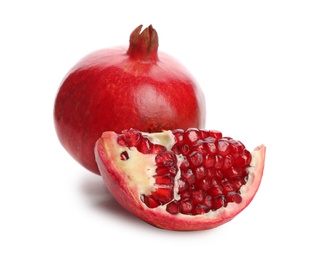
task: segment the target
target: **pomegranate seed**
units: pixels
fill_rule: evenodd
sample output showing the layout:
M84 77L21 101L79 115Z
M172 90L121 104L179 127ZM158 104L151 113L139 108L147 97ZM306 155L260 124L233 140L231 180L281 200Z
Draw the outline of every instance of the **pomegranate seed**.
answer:
M250 152L248 150L244 150L243 153L243 154L246 158L244 167L245 166L249 166L252 160L252 156Z
M237 191L238 190L247 182L243 179L241 178L234 178L236 179L232 179L231 181Z
M155 176L155 183L161 185L172 185L172 187L174 183L174 179L169 176Z
M181 144L182 144L183 140L184 130L182 129L176 129L171 132L173 133L176 143Z
M231 146L229 142L229 141L224 138L223 138L219 140L217 146L218 153L222 156L226 156L226 155L230 154L231 150Z
M182 201L186 199L189 199L191 196L191 191L189 190L184 191L186 192L181 193L181 200L179 201Z
M215 158L215 169L220 169L224 166L223 165L224 160L222 156L218 155L216 155Z
M204 139L210 136L209 130L206 130L203 129L199 130L199 138L203 140Z
M222 138L222 133L220 131L214 130L210 130L209 133L210 136L216 138L217 140Z
M168 151L166 150L168 149L164 146L157 144L153 144L153 146L151 148L151 153L154 154L158 154L164 152Z
M176 166L160 166L155 169L156 174L159 175L166 175L168 174L172 176L175 176L178 170Z
M204 167L203 166L199 166L201 167L197 167L195 170L195 174L194 172L196 180L199 180L197 181L204 179L207 175L207 173Z
M182 154L186 156L190 151L190 148L188 144L186 144L182 146L181 149Z
M117 137L117 143L122 146L127 146L127 141L126 143L125 135L123 134L119 134Z
M218 177L214 178L211 180L211 186L213 187L217 187L221 184L218 183L221 183L222 180L218 179L216 178Z
M173 198L173 190L169 188L159 188L152 192L151 196L155 199L163 204L165 204L172 200Z
M187 181L185 182L187 182L189 186L194 184L195 182L195 176L191 169L189 169L184 171L183 171L181 176L182 176L183 179Z
M214 166L215 164L215 160L216 162L215 156L211 154L207 154L204 159L204 165L205 167L210 168Z
M155 171L157 175L165 175L169 173L169 167L161 166L162 167L157 167L155 170Z
M203 201L202 200L202 204L209 208L212 208L212 197L210 195L206 195Z
M161 205L162 204L153 198L154 197L149 196L141 195L141 198L140 196L141 201L147 205L147 206L151 208L155 208Z
M206 213L210 211L210 207L209 209L207 206L200 204L199 204L195 206L192 213L194 215L200 215Z
M198 140L197 142L193 144L192 149L192 150L197 151L204 155L205 154L207 154L207 150L205 144L202 140Z
M151 153L151 152L153 145L147 138L144 138L139 141L137 146L136 147L138 151L144 154L148 154Z
M192 144L198 140L199 140L199 130L195 128L190 128L186 130L184 134L184 141L190 144Z
M187 198L187 199L180 201L179 204L181 213L186 214L192 213L191 212L193 209L193 205L191 200Z
M177 163L177 159L174 153L170 151L166 151L168 152L163 152L159 154L155 157L155 161L157 166L172 166L176 164Z
M178 168L177 165L173 165L175 166L170 166L169 169L169 174L174 177L177 173L178 172Z
M229 141L231 145L232 153L233 151L234 157L235 157L239 156L243 151L245 147L244 146L241 142L233 139L230 139Z
M225 156L222 168L223 172L224 171L231 167L233 165L234 159L233 155L229 154Z
M128 147L137 146L139 143L142 135L141 135L140 131L139 131L135 129L130 129L127 131L123 131L124 135L125 135L125 139L127 143Z
M178 203L177 203L174 201L170 202L172 203L167 204L166 209L166 211L170 213L171 214L178 214L180 210L179 207Z
M193 151L188 157L188 159L191 165L196 166L196 167L202 165L203 161L203 159L204 159L202 154L196 151Z
M202 190L194 190L193 192L192 190L191 196L192 202L195 204L197 204L203 201L204 197L204 194Z
M208 190L208 194L213 197L218 196L223 194L223 189L220 185L216 185L214 186Z
M220 170L216 170L215 173L215 177L220 180L224 178L224 175L222 171Z
M189 161L185 158L182 162L180 166L180 168L182 171L186 171L185 170L190 168L190 164Z
M200 182L196 184L198 188L204 191L208 191L207 190L212 187L211 180L206 178L204 179Z
M125 161L123 160L128 160L129 159L129 155L128 155L127 151L124 151L120 154L121 160Z
M176 145L174 145L171 149L174 153L178 155L181 154L181 150L180 146Z
M234 164L239 165L237 166L243 167L248 166L251 162L252 158L251 153L247 150L246 149L244 150L243 151L242 155L237 157L235 160Z
M222 184L223 189L226 194L230 192L235 191L235 187L236 186L232 185L232 183L228 181L224 181Z
M185 191L189 188L188 182L181 179L178 181L178 191L179 193L183 193Z
M214 197L212 200L212 206L213 204L212 208L214 209L218 209L222 207L226 207L227 205L227 203L225 197L221 195L221 196Z
M211 179L215 177L216 177L216 169L214 168L208 168L207 170L206 168L207 174L207 178Z
M216 144L214 143L216 143L216 139L213 137L209 137L205 139L204 138L204 143L206 148L208 152L212 154L216 154L217 150Z
M234 192L229 192L226 196L226 200L229 202L241 203L242 202L242 198L238 193Z
M226 175L226 177L232 179L232 178L241 177L242 175L242 169L237 166L233 165L235 166L231 166L228 170L227 168Z

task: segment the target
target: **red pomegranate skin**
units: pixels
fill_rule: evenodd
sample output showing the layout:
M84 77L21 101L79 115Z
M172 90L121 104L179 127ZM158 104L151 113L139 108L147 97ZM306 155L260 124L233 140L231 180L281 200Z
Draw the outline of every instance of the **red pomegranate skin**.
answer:
M158 132L164 130L193 127L204 128L206 115L204 94L196 81L186 68L175 59L166 53L158 52L158 39L156 31L150 26L140 33L142 27L138 26L131 35L129 47L118 47L99 50L89 54L79 61L68 73L62 82L56 97L54 108L54 121L57 135L62 145L73 158L90 171L100 174L94 155L94 144L104 131L113 131L118 132L131 127L144 132Z

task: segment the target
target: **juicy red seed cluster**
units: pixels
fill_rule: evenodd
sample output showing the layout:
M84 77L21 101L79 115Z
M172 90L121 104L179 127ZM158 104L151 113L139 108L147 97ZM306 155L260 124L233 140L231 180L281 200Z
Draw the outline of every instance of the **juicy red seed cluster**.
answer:
M123 146L130 147L136 147L138 151L144 154L158 154L162 152L167 150L164 146L157 144L155 144L151 143L147 137L143 136L141 132L135 129L131 129L127 130L123 130L121 134L118 135L117 140L118 144ZM127 152L123 152L121 155L121 159L123 160L127 160L128 156Z
M192 128L185 130L178 129L172 131L176 142L170 151L166 151L165 147L151 143L148 139L136 130L131 129L118 136L118 143L129 147L134 146L140 151L144 153L152 153L157 154L155 161L156 165L155 186L155 190L149 195L141 195L141 199L148 207L153 208L162 205L166 205L166 210L171 214L176 214L180 213L184 214L193 215L201 214L216 210L222 207L226 207L228 203L240 203L242 199L240 192L241 186L245 184L248 178L248 168L252 158L250 153L241 142L228 137L223 137L221 132L217 131L197 130L199 129ZM128 154L122 153L121 160L128 160ZM174 180L179 168L181 172L180 179ZM176 186L179 192L175 198L174 194L174 189ZM181 160L179 163L176 155L181 155Z
M181 175L178 187L178 193L180 196L180 200L174 200L168 204L166 210L173 215L178 213L195 215L206 213L212 210L214 211L222 207L226 207L230 202L240 203L242 199L240 192L241 186L245 184L248 178L248 173L247 169L249 166L252 158L250 153L241 142L228 137L223 137L221 132L217 131L208 131L191 128L186 130L173 130L176 142L172 149L175 154L182 154L184 159L180 165Z

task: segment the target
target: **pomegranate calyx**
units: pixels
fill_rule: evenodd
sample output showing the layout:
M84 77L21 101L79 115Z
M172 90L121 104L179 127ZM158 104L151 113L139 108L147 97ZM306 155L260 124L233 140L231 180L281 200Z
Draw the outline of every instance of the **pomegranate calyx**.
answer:
M129 46L127 53L131 58L144 62L151 62L155 63L158 59L158 35L155 29L150 25L141 32L143 25L139 25L130 35Z

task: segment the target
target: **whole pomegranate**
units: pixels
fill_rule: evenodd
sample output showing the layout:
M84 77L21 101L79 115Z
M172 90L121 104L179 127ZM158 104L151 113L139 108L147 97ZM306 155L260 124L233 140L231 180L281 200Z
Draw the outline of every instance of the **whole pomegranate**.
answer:
M125 130L118 134L112 131L104 132L101 138L96 142L95 155L101 174L107 187L120 204L139 218L157 227L172 230L200 230L213 228L228 222L248 206L254 197L259 187L263 173L266 148L262 144L250 153L245 147L243 143L232 138L223 136L221 132L215 131L199 130L195 128L190 128L185 130L178 129L165 131L157 133L144 133L134 129Z
M94 156L94 144L104 131L114 131L119 132L124 129L132 127L147 132L157 132L170 129L194 127L201 128L205 126L205 99L202 91L193 77L180 63L170 56L158 51L158 36L156 30L151 25L141 32L142 24L130 34L129 48L123 47L110 48L96 51L81 59L68 73L61 85L56 98L54 108L54 119L56 131L59 139L64 148L80 163L91 172L99 173Z

